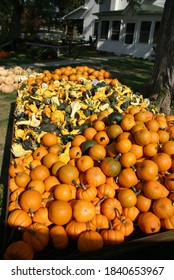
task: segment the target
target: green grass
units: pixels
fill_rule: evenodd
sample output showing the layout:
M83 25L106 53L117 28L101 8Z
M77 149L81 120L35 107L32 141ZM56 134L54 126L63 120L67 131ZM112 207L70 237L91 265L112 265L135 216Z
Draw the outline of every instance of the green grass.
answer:
M42 63L54 61L62 63L70 60L72 66L73 59L79 59L79 65L81 64L85 64L91 67L96 68L102 68L107 70L111 72L113 78L118 78L122 84L124 84L130 87L135 91L139 91L141 85L149 82L151 75L154 62L150 61L141 59L137 59L129 57L114 57L113 54L102 52L96 51L84 46L77 49L77 53L74 58L70 55L67 55L66 51L62 49L61 51L61 55L59 58L49 59L40 59L42 58L33 59L28 55L29 53L28 51L24 52L13 52L9 53L9 57L5 59L1 59L1 64L6 67L11 67L25 65L27 64ZM54 65L50 66L45 66L41 68L46 69L53 70L55 69ZM82 58L85 62L81 63ZM78 64L74 64L75 67Z

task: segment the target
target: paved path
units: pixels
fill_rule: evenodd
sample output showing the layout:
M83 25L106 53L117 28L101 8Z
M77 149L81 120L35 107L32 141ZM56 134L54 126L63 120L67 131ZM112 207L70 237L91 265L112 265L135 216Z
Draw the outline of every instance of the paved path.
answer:
M95 61L104 61L113 60L117 60L125 58L126 57L112 56L108 56L106 57L91 57L84 59L77 59L79 58L74 59L64 60L60 60L48 61L43 63L39 62L36 62L32 64L23 64L19 66L24 67L26 68L28 67L32 68L50 66L60 67L61 66L66 65L86 63L93 63Z

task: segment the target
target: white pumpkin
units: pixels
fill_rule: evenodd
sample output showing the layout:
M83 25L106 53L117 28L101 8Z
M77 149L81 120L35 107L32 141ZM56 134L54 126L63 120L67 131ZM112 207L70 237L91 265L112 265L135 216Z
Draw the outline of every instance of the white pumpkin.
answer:
M4 83L6 77L4 76L0 76L0 84Z
M13 85L14 81L14 79L13 75L10 75L6 76L4 83L8 85Z
M7 76L8 74L8 70L4 68L1 68L0 71L0 76Z
M8 94L9 93L11 93L15 90L13 85L7 84L9 85L6 84L2 85L1 90L1 91Z

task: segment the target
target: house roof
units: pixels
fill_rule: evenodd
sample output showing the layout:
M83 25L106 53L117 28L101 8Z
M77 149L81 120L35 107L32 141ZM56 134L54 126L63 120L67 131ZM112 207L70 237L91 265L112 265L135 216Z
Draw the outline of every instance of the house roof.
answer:
M85 14L86 10L88 10L88 7L86 6L81 6L76 9L65 15L62 19L83 19Z
M99 16L106 15L114 15L133 14L143 15L144 14L162 14L164 8L161 6L160 6L153 4L148 4L148 2L143 3L145 4L141 4L141 7L137 10L133 9L131 6L127 5L125 9L121 10L113 11L115 10L102 12L96 13L95 14L95 15L101 17Z

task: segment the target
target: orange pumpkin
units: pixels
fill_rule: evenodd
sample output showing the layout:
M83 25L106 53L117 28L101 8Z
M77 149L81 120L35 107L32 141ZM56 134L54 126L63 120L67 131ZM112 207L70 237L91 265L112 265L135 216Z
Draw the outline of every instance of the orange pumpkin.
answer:
M53 226L50 230L50 236L54 247L59 250L63 250L63 249L67 248L67 247L69 243L69 241L67 233L64 227L60 225L57 225Z
M14 210L10 213L8 217L7 222L10 227L19 227L17 226L23 227L27 227L31 225L32 224L32 220L30 216L26 212L21 209L18 209Z
M95 187L99 187L98 186L105 183L106 181L106 177L105 175L99 167L92 167L88 169L85 174L85 177L87 184L91 185Z
M115 218L120 216L121 213L122 215L122 208L121 204L119 200L115 198L106 198L101 204L101 213L106 216L109 220L113 220Z
M135 206L131 207L127 208L128 207L123 208L122 214L128 218L132 221L137 221L138 217L140 213L140 210Z
M104 197L107 198L111 198L115 197L115 195L116 193L114 188L109 184L105 184L107 183L100 185L97 189L97 195L100 199Z
M58 143L58 139L56 135L56 134L48 132L46 133L45 133L41 139L41 144L45 147L49 147L53 145Z
M65 201L57 200L56 201L52 201L48 209L48 217L50 221L57 225L64 225L69 222L72 216L72 209L69 203Z
M152 200L149 198L140 193L140 194L137 195L137 201L135 206L139 209L140 212L145 212L149 211L152 204Z
M94 231L98 231L98 232L103 229L108 229L109 227L109 221L106 216L105 216L101 214L96 214L92 220L90 221L89 222L89 229Z
M48 227L40 223L33 223L26 229L25 230L22 236L23 241L29 244L33 249L36 252L42 251L48 244L50 239L49 231Z
M21 240L17 241L16 241L10 244L6 249L3 257L4 257L5 260L33 260L34 258L34 252L32 247L27 243Z
M166 188L170 191L174 191L174 173L172 173L168 174L165 178L164 185L165 183Z
M122 154L119 159L120 164L121 162L122 167L129 167L134 166L137 160L136 155L132 152L128 152L123 154Z
M35 180L31 180L28 185L27 188L29 189L33 189L39 192L39 193L43 194L45 190L45 185L43 181L39 179L33 179Z
M170 155L166 153L158 153L151 158L153 162L154 161L158 166L158 171L161 172L165 172L170 169L170 168L172 164L172 160Z
M25 188L30 181L31 178L30 177L26 172L18 172L15 177L15 182L18 186L19 187Z
M97 144L95 145L91 147L90 147L89 151L89 155L93 160L97 161L101 162L100 161L104 159L106 155L106 151L105 147L101 146L103 145Z
M85 231L81 233L78 238L77 243L78 250L82 253L85 253L98 250L102 248L103 246L103 239L101 235L98 232L94 231Z
M134 170L134 169L130 167L131 168L126 168L122 169L118 176L118 182L121 186L125 188L129 188L136 185L138 182L139 181L135 171Z
M68 201L72 198L72 194L71 185L67 184L58 184L60 185L55 185L54 188L53 192L54 194L55 199L64 201Z
M130 151L132 147L132 142L127 138L125 138L117 142L116 143L116 150L117 152L122 154L126 153Z
M145 181L143 185L143 191L146 197L150 199L157 199L163 196L163 189L165 188L159 181L155 180L147 180L149 181Z
M88 200L80 199L82 200L76 200L73 206L73 217L76 221L81 222L87 222L91 220L95 215L96 213L95 208L92 202Z
M143 129L141 129L135 132L134 135L133 134L136 144L144 146L142 145L146 145L150 143L151 141L151 135L150 131L149 131L145 128Z
M67 164L62 166L58 169L57 173L58 179L63 183L68 184L70 184L74 181L72 180L77 180L79 176L79 172L77 168L77 167L74 166L70 164Z
M35 212L33 217L32 218L33 222L36 223L40 223L48 227L49 226L53 223L49 220L48 215L48 208L46 207L42 207L40 208Z
M32 171L31 169L30 176L32 180L34 179L38 179L44 181L49 175L50 177L50 172L48 168L46 166L42 165L40 165L36 166Z
M94 137L93 139L99 144L103 146L109 145L108 144L110 140L106 132L104 131L98 131L94 136Z
M171 217L174 213L174 206L172 202L169 198L165 197L160 197L162 198L159 198L154 201L152 205L152 209L155 215L159 217L160 218L167 218Z
M121 170L121 165L119 161L114 159L115 158L109 157L105 157L100 163L100 165L99 165L104 174L108 177L114 177L118 176Z
M151 180L155 179L158 173L158 165L153 161L148 159L144 159L142 162L138 163L136 172L139 179L144 180Z
M92 158L88 155L83 155L81 158L77 159L76 164L76 166L79 171L80 172L84 172L90 168L94 166L94 162Z
M71 220L66 224L65 229L69 238L72 240L77 240L77 239L81 232L83 232L87 230L87 226L85 222L79 222L75 220Z
M132 221L128 218L122 215L120 217L116 217L112 222L112 225L113 229L117 230L122 232L124 236L129 236L134 230L134 225Z
M38 191L30 189L28 189L21 193L20 200L19 199L19 204L22 209L28 213L32 214L31 215L41 207L42 207L42 195Z
M137 197L135 193L132 189L126 188L127 189L118 190L118 199L120 202L123 208L124 207L132 207L136 205L137 201Z
M119 244L124 242L125 238L124 235L121 230L116 230L118 229L109 228L111 229L105 229L101 231L101 235L103 239L104 244L108 246L111 246Z
M55 153L48 152L47 154L42 157L42 161L41 159L43 165L50 169L55 162L59 161L59 156Z
M81 199L86 200L93 201L97 195L97 191L96 187L89 185L85 185L82 183L81 183L77 190L76 195L77 199Z
M138 219L138 225L141 231L146 234L153 234L159 232L161 227L161 223L159 218L153 213L149 211L147 212L141 213Z

